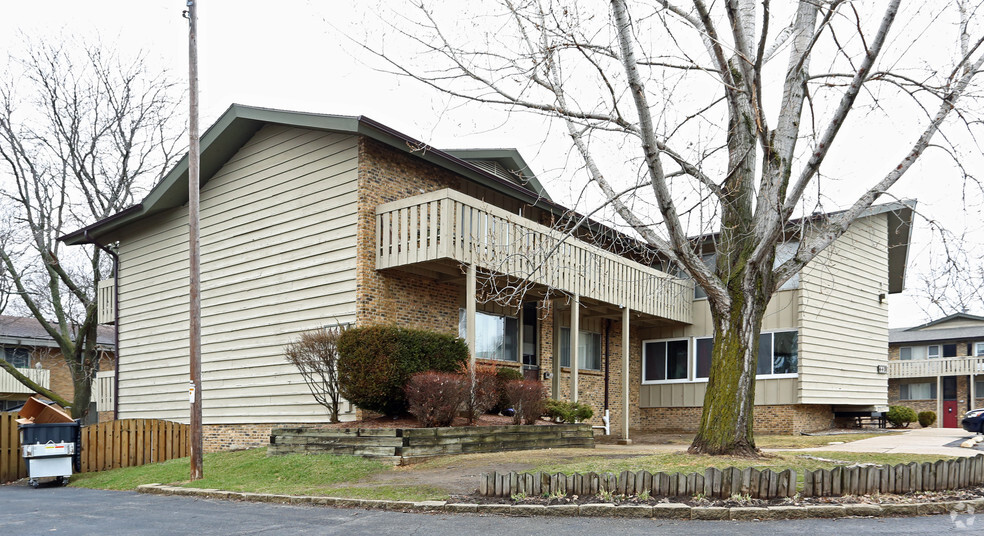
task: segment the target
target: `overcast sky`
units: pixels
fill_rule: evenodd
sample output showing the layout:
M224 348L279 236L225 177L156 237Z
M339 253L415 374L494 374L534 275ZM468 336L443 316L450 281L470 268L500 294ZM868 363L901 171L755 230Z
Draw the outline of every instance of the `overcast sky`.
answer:
M470 107L461 107L417 83L373 70L371 58L361 55L344 34L361 35L373 16L349 7L349 2L286 0L262 2L238 0L201 0L199 11L199 43L202 126L208 126L232 103L348 115L365 115L437 147L512 146L520 150L557 200L570 203L570 177L566 138L539 118L518 118ZM88 39L98 38L108 45L124 51L147 51L151 64L172 70L173 76L187 78L187 21L181 17L184 1L108 0L97 2L48 0L4 3L0 26L0 50L13 54L20 50L23 36L45 40L73 34ZM937 177L926 177L922 167L922 176L906 177L896 190L896 196L918 198L921 209L955 227L969 226L971 232L981 232L980 213L968 218L954 202L956 182L942 189ZM891 296L890 323L895 328L924 322L927 318L910 296ZM910 288L919 284L913 275L926 263L928 233L920 223L914 237L916 245L910 252ZM858 146L873 140L857 140Z

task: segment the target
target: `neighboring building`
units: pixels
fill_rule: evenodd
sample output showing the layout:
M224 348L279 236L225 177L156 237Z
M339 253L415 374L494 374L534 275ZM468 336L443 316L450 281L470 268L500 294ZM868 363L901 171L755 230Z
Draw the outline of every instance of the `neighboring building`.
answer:
M706 300L695 296L692 282L663 272L643 249L621 256L602 246L626 238L593 222L570 237L548 226L570 214L551 200L516 150L437 150L369 119L269 110L233 105L202 138L201 217L203 418L207 450L264 444L271 427L282 424L326 422L326 413L310 396L299 374L283 358L283 346L304 331L335 322L392 323L462 335L478 357L547 381L555 398L576 397L596 408L596 425L607 399L614 433L620 433L624 415L633 428L695 430L705 387L711 322ZM828 428L835 409L870 411L886 405L885 349L887 345L887 294L902 291L912 211L910 204L895 203L873 208L838 241L773 298L765 321L755 426L761 431L788 432ZM188 420L187 163L185 159L137 205L62 238L68 243L119 244L120 417ZM476 301L488 273L528 288L522 302L504 306Z
M7 316L0 316L0 357L12 364L33 381L69 400L74 396L74 386L69 368L57 344L35 318ZM0 368L0 412L21 406L34 392L19 382L4 370ZM97 350L99 354L99 369L104 373L114 368L113 340L113 328L99 325L97 335ZM97 408L100 420L112 420L112 405ZM94 380L92 402L97 403L99 382ZM107 386L103 386L103 391L108 391ZM104 397L112 393L103 393Z
M934 411L938 414L937 427L958 428L964 412L984 405L984 317L958 313L915 327L889 330L889 403L912 407L917 411Z

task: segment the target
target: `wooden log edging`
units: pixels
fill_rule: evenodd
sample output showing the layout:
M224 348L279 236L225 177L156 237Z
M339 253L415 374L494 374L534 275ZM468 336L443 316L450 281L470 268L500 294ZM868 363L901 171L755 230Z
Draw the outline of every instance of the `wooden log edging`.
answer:
M617 495L630 496L647 495L655 497L690 497L700 495L709 498L728 498L735 494L758 499L769 499L794 496L796 491L796 470L789 469L779 472L749 468L741 469L731 467L724 469L709 468L703 473L651 473L647 471L612 473L576 473L569 475L562 473L501 473L495 472L482 475L479 482L478 495L490 497L511 497L516 495L535 496L547 495L570 496Z
M406 512L433 512L520 516L574 516L670 519L683 520L792 520L810 518L836 518L852 516L879 517L947 514L957 515L984 510L984 498L903 503L851 503L841 504L719 507L715 506L691 506L681 503L660 503L652 505L602 503L541 505L529 504L492 504L458 503L443 501L403 501L347 498L323 496L297 496L176 487L159 484L147 484L136 487L139 493L187 496L215 499L299 505L375 509Z
M779 471L729 467L724 469L708 468L702 473L651 473L647 471L612 473L576 473L569 475L562 473L486 473L479 478L478 495L487 497L540 496L648 495L654 497L685 497L702 496L707 498L726 499L736 495L756 499L792 498L798 493L802 497L826 497L877 494L900 494L928 491L942 491L978 487L984 484L984 453L972 457L932 462L891 465L865 465L843 466L804 472L802 489L798 489L796 471L791 469Z
M508 426L376 429L300 428L278 428L271 431L268 455L307 453L329 453L381 458L393 458L403 461L440 455L554 448L594 448L593 432L590 425L584 423L543 426Z

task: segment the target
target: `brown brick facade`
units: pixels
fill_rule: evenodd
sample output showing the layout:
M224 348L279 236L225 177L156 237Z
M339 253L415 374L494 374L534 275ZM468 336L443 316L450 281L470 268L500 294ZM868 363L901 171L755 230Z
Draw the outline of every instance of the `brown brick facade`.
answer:
M791 434L829 429L833 421L833 413L830 405L793 404L795 405L778 405L754 406L754 429L755 433L778 434ZM641 408L639 428L643 430L688 433L694 433L698 430L702 407L686 407L670 408L662 407L660 408Z
M936 399L904 400L900 399L900 386L904 383L926 383L937 384L937 377L890 379L888 383L888 400L890 405L899 405L909 407L917 412L930 411L937 413L936 427L943 427L943 417L940 413L939 405ZM976 408L984 407L984 392L975 392L976 399L972 404L969 400L970 392L969 384L970 377L965 375L956 376L958 424L964 412ZM970 356L968 345L979 341L974 340L957 340L918 342L909 344L894 344L889 346L889 360L900 360L900 347L952 344L956 344L956 358L966 357ZM975 381L984 381L984 375L977 375ZM937 389L937 397L942 398L943 394L941 389Z

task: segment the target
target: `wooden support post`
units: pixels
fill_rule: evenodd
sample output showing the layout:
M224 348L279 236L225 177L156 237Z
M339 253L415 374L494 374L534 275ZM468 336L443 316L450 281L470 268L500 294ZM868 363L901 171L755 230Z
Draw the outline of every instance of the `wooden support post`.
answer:
M561 317L559 307L561 301L555 299L552 304L553 322L553 343L552 348L553 354L551 372L552 372L551 385L552 398L560 401L561 395L561 354L560 350L561 332Z
M469 361L471 369L474 371L476 356L476 327L477 322L476 318L477 314L476 300L477 286L477 277L475 263L467 264L466 287L466 343L469 353Z
M621 354L622 394L621 398L622 406L622 424L621 437L618 443L625 444L631 444L631 440L629 436L629 416L630 409L629 380L630 360L631 356L630 347L630 337L629 333L630 323L630 309L625 305L622 312L622 347Z
M570 335L570 371L571 389L570 400L574 402L578 402L578 394L579 346L580 317L579 310L579 294L574 294L571 305L570 322L571 320Z

